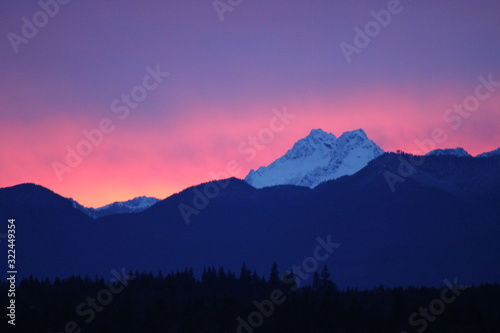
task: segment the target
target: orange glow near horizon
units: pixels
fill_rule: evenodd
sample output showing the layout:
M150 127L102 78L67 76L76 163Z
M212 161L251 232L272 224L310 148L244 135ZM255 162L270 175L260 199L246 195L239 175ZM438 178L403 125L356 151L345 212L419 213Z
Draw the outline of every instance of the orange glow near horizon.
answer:
M464 98L443 94L433 99L417 100L382 90L365 95L363 99L355 98L336 103L311 99L274 106L278 110L285 108L289 114L295 115L282 130L273 134L273 139L252 157L239 153L238 146L250 136L256 136L264 128L269 128L271 119L276 116L269 104L249 106L244 113L230 113L231 106L207 108L197 105L185 106L187 116L176 120L175 126L169 125L171 120L166 116L153 124L135 123L131 120L120 121L108 114L116 128L112 133L104 134L102 142L70 172L62 175L63 180L59 181L51 165L54 161L65 163L66 145L74 148L83 139L82 130L97 127L100 119L92 119L81 116L77 118L48 118L24 127L4 121L0 126L3 145L0 155L0 186L5 187L28 182L42 185L65 197L72 197L84 206L97 207L117 201L124 201L140 195L152 196L162 199L193 185L212 180L211 172L217 174L225 170L228 162L234 160L238 163L239 172L232 175L243 179L248 171L270 163L285 153L298 140L304 137L314 128L321 128L338 136L347 131L363 128L369 137L386 151L402 150L408 152L416 152L419 148L415 142L430 138L432 130L439 127L447 134L448 139L434 148L451 148L461 146L473 155L498 148L500 135L495 127L498 122L498 115L494 110L500 103L500 97L496 95L481 103L480 108L462 123L460 128L453 130L450 124L443 121L443 111ZM421 109L432 110L426 118L421 116ZM200 119L199 113L192 110L205 110L206 117Z

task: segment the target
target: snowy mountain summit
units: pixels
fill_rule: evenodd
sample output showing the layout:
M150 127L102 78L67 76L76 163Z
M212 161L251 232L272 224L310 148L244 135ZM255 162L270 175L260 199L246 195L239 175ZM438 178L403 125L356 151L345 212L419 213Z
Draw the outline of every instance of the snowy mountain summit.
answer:
M352 175L367 165L370 161L384 153L382 149L369 139L364 131L360 129L343 133L338 139L334 134L326 132L320 129L313 129L308 136L296 142L292 148L283 156L276 160L268 166L261 167L257 170L251 170L245 178L246 182L256 188L260 188L277 185L295 185L313 188L323 182L341 177L345 175Z
M73 203L73 206L88 215L93 218L97 218L109 215L117 214L132 213L138 213L143 211L149 208L161 200L151 197L141 196L130 200L121 202L115 202L111 204L101 207L97 208L88 208L81 205L75 201L71 199Z
M470 157L471 155L461 147L457 147L459 148L436 149L431 151L426 154L426 156L442 156L444 155L462 157Z
M160 200L156 198L144 196L140 196L130 200L122 202L117 202L95 209L97 211L101 211L112 210L116 212L125 213L131 213L129 212L135 213L140 212L150 207L155 204Z

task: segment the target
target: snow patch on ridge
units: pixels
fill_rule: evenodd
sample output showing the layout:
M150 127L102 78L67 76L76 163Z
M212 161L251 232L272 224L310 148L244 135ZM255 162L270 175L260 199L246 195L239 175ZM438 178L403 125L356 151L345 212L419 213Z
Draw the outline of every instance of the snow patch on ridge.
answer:
M133 213L138 213L143 211L149 208L161 200L153 197L140 196L130 200L121 202L115 202L111 204L101 207L97 208L88 208L81 205L77 202L75 200L71 199L73 206L83 212L89 216L93 218L97 218L105 216L114 214Z

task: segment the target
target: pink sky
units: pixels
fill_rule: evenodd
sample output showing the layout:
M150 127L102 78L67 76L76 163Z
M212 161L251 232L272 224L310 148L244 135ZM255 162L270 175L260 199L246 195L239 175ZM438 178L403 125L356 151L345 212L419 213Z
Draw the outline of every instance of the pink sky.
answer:
M317 127L337 135L362 127L371 139L387 151L418 152L417 142L430 138L434 129L441 128L448 137L435 148L462 147L473 155L498 148L500 144L500 87L479 89L487 97L480 100L476 110L462 115L445 112L475 95L480 76L500 82L500 22L500 4L492 1L456 2L401 2L405 9L348 63L339 47L341 42L354 43L354 26L362 27L373 18L369 11L387 8L387 1L359 1L355 6L342 3L290 3L283 0L267 2L244 2L220 20L210 1L173 3L156 0L140 2L130 0L103 4L71 2L59 8L59 12L15 53L7 37L1 44L0 109L0 188L27 182L40 184L66 197L72 197L84 205L96 207L142 195L164 198L189 186L211 180L211 172L220 173L232 159L238 163L238 177L242 178L253 168L268 164L285 153L298 140ZM67 145L75 149L84 138L82 131L96 128L103 118L109 118L115 128L71 171L58 178L52 166L54 162L65 163ZM122 120L111 108L113 101L143 84L148 69L157 67L169 74ZM295 115L250 161L237 147L270 126L274 108ZM6 36L11 32L21 34L22 16L30 18L41 8L35 3L2 2L0 13L0 33Z

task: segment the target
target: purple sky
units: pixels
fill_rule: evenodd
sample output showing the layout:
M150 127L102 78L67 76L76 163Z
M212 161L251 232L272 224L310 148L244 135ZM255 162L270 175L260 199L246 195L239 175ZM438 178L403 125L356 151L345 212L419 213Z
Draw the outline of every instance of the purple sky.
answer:
M87 205L96 206L145 194L163 198L188 186L210 180L210 173L226 169L227 162L235 159L240 167L237 177L243 178L251 168L270 163L313 128L322 128L339 136L342 132L361 128L385 150L426 151L415 142L431 138L434 130L440 127L446 134L446 140L434 142L437 149L460 146L475 154L500 147L500 87L480 88L483 97L473 111L460 114L447 111L476 93L481 77L500 83L500 1L469 1L381 1L264 1L246 0L219 16L212 1L151 0L139 1L73 1L59 5L58 12L46 22L37 1L0 1L0 65L0 141L0 187L26 182L35 182ZM274 110L285 108L295 116L250 162L238 151L238 145L268 126ZM75 148L85 138L81 131L95 129L103 118L110 118L114 127L70 172L54 171L54 161L66 166L67 146ZM170 73L122 120L111 108L112 103L143 83L148 67L155 69ZM391 14L390 22L375 33L368 45L352 55L349 64L340 47L341 43L354 45L355 27L363 29L374 18L370 12L386 10L389 2L398 13ZM33 15L42 23L36 35L13 47L13 33L22 38L23 17L33 23ZM54 0L41 0L46 3L59 3Z

